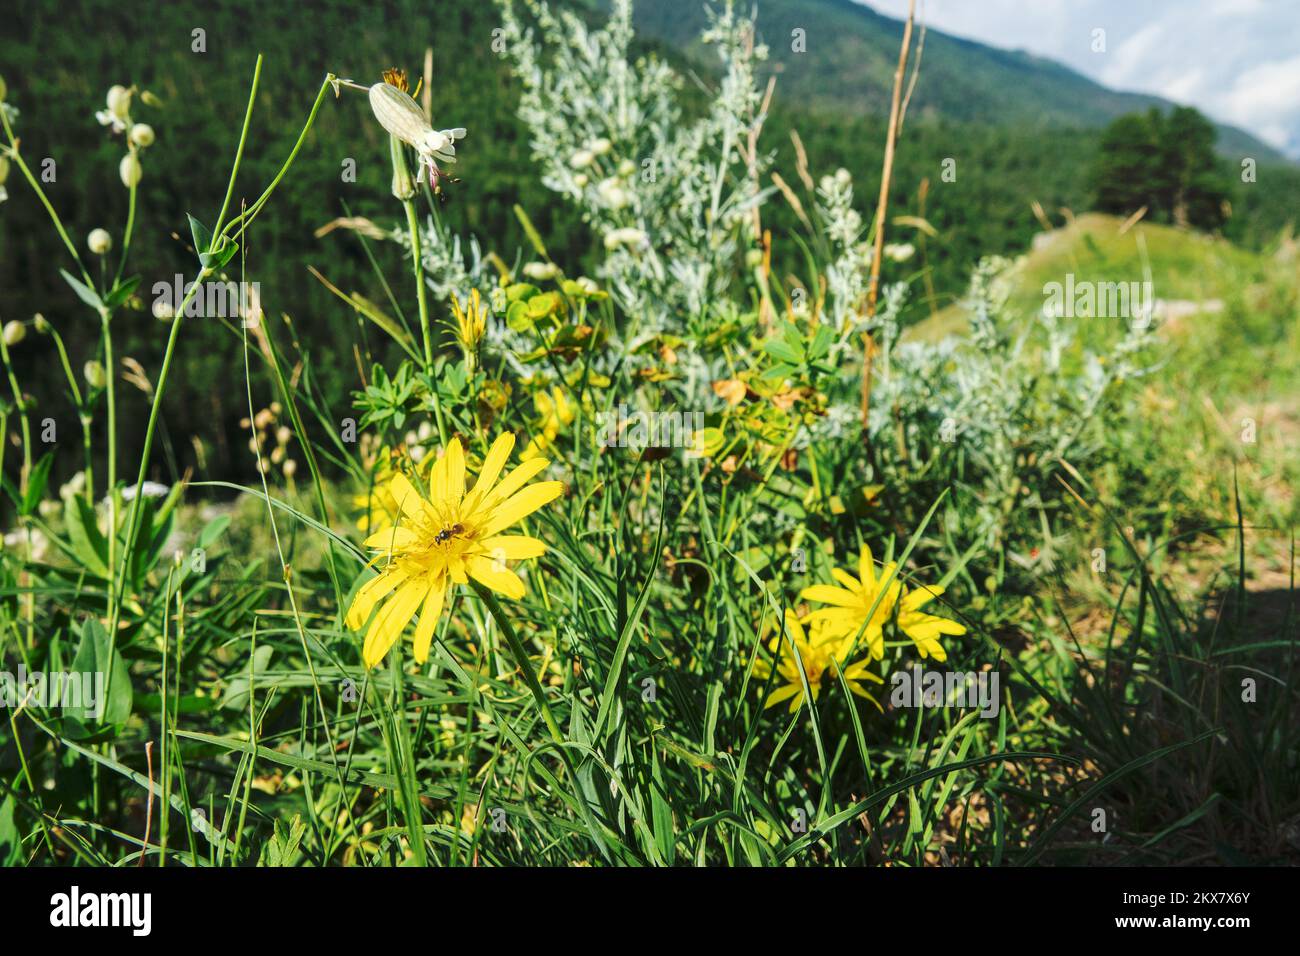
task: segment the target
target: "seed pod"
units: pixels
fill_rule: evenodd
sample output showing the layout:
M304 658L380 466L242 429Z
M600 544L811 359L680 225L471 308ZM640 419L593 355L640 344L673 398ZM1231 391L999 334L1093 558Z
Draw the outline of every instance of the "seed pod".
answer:
M142 167L135 153L131 151L123 157L119 166L119 173L121 180L126 188L133 188L139 183L142 176Z
M102 388L106 383L106 375L104 367L101 363L95 360L90 360L85 363L83 367L83 375L87 383L93 388Z

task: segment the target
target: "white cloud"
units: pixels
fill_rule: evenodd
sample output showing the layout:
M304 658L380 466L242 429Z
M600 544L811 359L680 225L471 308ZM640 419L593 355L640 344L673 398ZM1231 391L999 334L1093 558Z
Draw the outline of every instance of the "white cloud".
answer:
M1022 49L1057 60L1113 88L1154 94L1198 107L1217 120L1249 130L1271 144L1300 158L1300 57L1297 53L1297 3L1255 0L1033 0L918 0L918 10L934 28L1003 48ZM905 17L909 0L859 0L889 16ZM1106 30L1107 52L1098 54L1091 49L1093 29Z

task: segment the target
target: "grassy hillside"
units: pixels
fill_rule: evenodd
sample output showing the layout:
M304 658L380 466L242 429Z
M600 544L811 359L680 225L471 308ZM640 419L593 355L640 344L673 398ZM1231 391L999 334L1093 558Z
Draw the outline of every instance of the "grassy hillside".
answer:
M1201 303L1216 311L1243 292L1244 287L1261 282L1278 267L1273 255L1247 251L1223 239L1188 230L1141 222L1126 229L1123 219L1090 212L1051 232L1038 234L1008 276L1008 305L1015 314L1029 316L1044 308L1048 283L1064 283L1067 274L1073 274L1076 283L1142 282L1148 275L1156 299L1188 303L1177 312L1190 312L1191 303ZM959 300L918 325L912 332L913 337L930 340L963 329L966 319L966 306Z
M1072 273L1076 282L1135 282L1149 272L1155 297L1167 304L1158 314L1162 337L1170 347L1160 375L1145 390L1142 425L1132 438L1135 458L1145 464L1128 477L1152 489L1181 487L1178 495L1188 513L1223 514L1232 512L1231 482L1224 480L1225 461L1236 467L1243 501L1261 524L1287 527L1300 517L1293 489L1300 486L1300 464L1294 451L1300 428L1300 249L1292 239L1266 252L1249 252L1217 237L1142 222L1125 230L1121 219L1088 213L1059 230L1040 235L1006 275L1008 314L1024 324L1045 306L1047 283L1062 283ZM964 332L969 317L960 302L946 308L908 331L912 341L932 341ZM1124 319L1096 318L1085 323L1085 338L1098 343L1116 338ZM1278 538L1275 553L1260 558L1284 566L1286 541ZM1250 420L1253 438L1243 438L1245 421Z

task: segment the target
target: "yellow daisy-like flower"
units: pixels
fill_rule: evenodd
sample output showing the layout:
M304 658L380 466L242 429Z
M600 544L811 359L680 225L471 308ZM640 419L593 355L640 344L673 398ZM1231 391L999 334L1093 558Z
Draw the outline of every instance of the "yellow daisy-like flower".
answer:
M525 485L550 464L545 458L529 458L497 482L513 448L515 436L505 432L490 447L474 485L466 492L466 462L460 442L454 438L429 472L427 497L400 473L393 476L386 487L396 503L398 518L393 527L370 534L364 545L380 551L374 561L386 561L378 575L360 588L347 614L345 623L356 631L366 626L362 658L367 667L375 667L386 655L414 615L419 614L413 645L416 662L426 662L434 629L450 586L474 580L514 600L524 597L524 583L504 562L538 557L546 551L544 543L530 536L501 533L561 494L564 487L558 480Z
M768 648L777 662L776 671L784 683L769 694L764 706L769 707L790 699L789 712L797 711L805 699L804 687L799 672L799 664L789 652L789 643L793 640L814 701L818 699L824 678L829 674L833 679L851 648L852 640L822 627L816 628L811 639L794 613L787 608L784 619L789 641L778 634L772 638ZM864 679L883 684L883 679L868 670L870 660L866 658L842 668L842 672L849 690L879 705L861 684ZM754 678L765 682L772 673L772 663L760 658L753 665Z
M922 659L931 656L940 663L946 660L946 652L939 640L940 635L958 636L966 633L966 627L955 621L923 612L919 609L934 598L944 594L944 588L936 586L924 586L908 591L899 602L898 626L913 640Z
M884 567L880 576L876 576L871 549L865 544L860 555L857 578L838 568L832 568L832 575L843 587L823 584L809 586L800 593L802 598L832 606L814 611L809 617L811 621L824 624L831 632L853 639L866 625L862 638L874 658L883 659L884 645L883 626L890 618L903 587L896 579L896 565L891 562ZM883 596L876 602L883 589Z
M874 658L883 658L883 625L897 612L898 627L914 642L921 657L931 657L940 662L946 661L946 652L939 640L940 635L963 635L967 629L958 622L920 611L924 605L944 592L943 587L923 586L905 591L896 578L896 564L892 562L884 566L878 578L870 548L864 546L860 556L857 578L837 568L832 570L833 576L844 586L813 585L800 592L803 598L831 605L811 613L810 619L851 640L866 625L863 637ZM883 588L884 593L868 623L867 615Z

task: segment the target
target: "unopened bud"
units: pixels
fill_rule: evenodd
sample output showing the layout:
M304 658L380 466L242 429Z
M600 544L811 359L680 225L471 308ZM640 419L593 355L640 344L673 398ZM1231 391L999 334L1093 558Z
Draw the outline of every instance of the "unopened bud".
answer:
M87 383L93 388L102 388L106 383L106 375L104 367L101 363L95 360L90 360L85 363L83 367L83 375Z
M142 123L138 123L132 126L129 136L132 143L141 148L146 148L152 145L155 141L155 133L153 129L150 125Z
M126 188L131 189L138 185L142 176L142 167L137 156L133 151L122 157L119 167L119 173L121 180Z
M105 230L101 228L96 228L90 232L87 241L88 248L93 254L100 255L105 255L112 249L112 240L110 234Z

